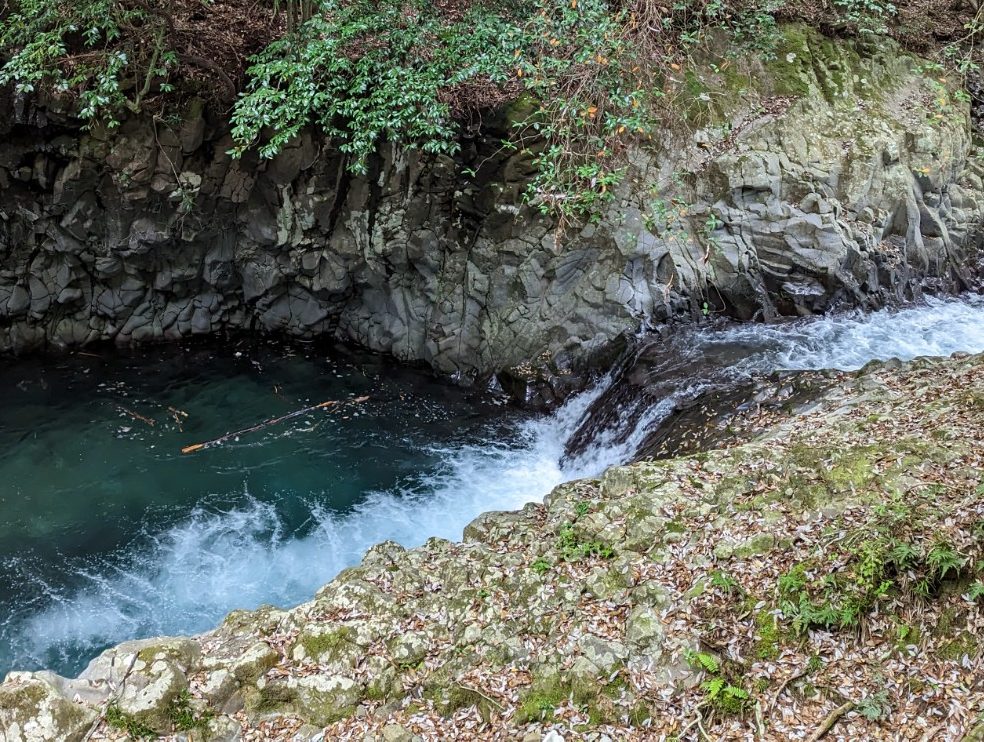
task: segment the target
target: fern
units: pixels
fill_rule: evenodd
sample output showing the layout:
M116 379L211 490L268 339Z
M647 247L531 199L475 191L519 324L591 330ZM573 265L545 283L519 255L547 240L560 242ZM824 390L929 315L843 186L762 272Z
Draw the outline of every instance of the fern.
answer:
M961 556L947 541L937 541L927 554L926 561L934 577L938 580L942 580L950 573L958 573L966 563L966 559Z
M984 581L978 580L972 584L967 594L968 599L972 601L984 600Z
M716 658L709 654L701 652L696 652L691 650L686 653L685 658L692 668L705 671L710 674L716 674L720 672L720 665Z
M706 681L702 684L702 688L706 691L708 699L714 701L726 686L726 683L724 679L720 677L715 677Z

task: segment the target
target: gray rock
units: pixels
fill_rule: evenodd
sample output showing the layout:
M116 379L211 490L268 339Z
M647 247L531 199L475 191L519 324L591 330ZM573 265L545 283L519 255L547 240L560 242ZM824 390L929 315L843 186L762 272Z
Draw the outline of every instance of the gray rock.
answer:
M0 311L11 324L0 333L0 351L22 351L48 344L71 346L103 340L125 343L258 327L304 337L329 334L430 366L465 383L533 364L551 374L580 366L625 334L679 315L698 316L706 296L737 317L814 314L840 304L878 307L928 288L942 292L970 284L982 268L978 246L984 214L984 185L972 157L966 111L956 108L938 120L929 105L931 87L898 50L808 38L797 72L807 93L780 116L758 117L754 108L771 94L768 69L756 72L757 86L716 123L734 134L727 143L714 139L719 127L707 125L695 136L667 132L665 140L630 153L631 173L598 223L561 230L520 198L531 167L528 155L501 152L498 133L485 131L472 144L493 182L481 195L462 173L465 162L382 146L374 181L346 175L342 155L306 133L271 161L229 158L229 131L207 125L202 101L193 101L176 132L158 131L149 117L130 117L116 133L84 130L67 119L57 132L58 159L39 152L57 148L39 131L19 131L4 140L0 163ZM687 199L686 217L661 217L653 202ZM680 172L692 173L684 193L661 187ZM444 205L469 204L467 224ZM75 325L64 324L66 306L81 312ZM215 293L218 303L194 300Z

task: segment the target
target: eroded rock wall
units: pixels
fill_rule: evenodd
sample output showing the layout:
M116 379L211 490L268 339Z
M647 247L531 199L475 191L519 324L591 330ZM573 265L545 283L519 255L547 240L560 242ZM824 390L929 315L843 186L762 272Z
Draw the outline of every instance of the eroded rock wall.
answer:
M689 131L635 153L625 182L601 223L561 229L523 202L530 155L503 151L499 144L509 131L508 115L464 141L456 160L383 147L364 178L349 175L343 154L308 134L274 160L231 159L228 129L196 106L180 118L132 118L114 133L81 131L67 115L8 99L0 127L0 352L75 346L107 340L124 344L241 329L283 332L303 337L332 334L466 380L530 362L566 368L638 326L717 310L746 318L823 311L838 304L877 306L930 286L942 292L967 287L977 270L984 199L980 170L972 158L966 109L890 45L859 50L791 27L777 61L736 73L698 75Z

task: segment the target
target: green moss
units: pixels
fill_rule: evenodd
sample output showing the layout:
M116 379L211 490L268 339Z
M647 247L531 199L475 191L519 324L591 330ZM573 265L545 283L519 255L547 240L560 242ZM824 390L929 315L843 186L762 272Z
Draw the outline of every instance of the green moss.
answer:
M174 730L179 732L206 729L213 715L211 711L207 708L201 711L196 710L192 705L192 698L189 691L185 690L178 694L168 707L167 716L171 722Z
M29 686L12 690L5 690L3 694L0 694L0 710L9 711L17 711L21 709L34 709L44 700L47 694L44 688L39 685L29 685Z
M609 698L616 700L620 698L629 688L628 683L620 675L603 687L602 693Z
M389 696L382 684L370 684L366 689L363 695L366 700L373 701L385 701Z
M873 464L884 451L881 447L874 445L846 448L828 448L814 445L794 444L787 450L792 468L788 480L792 489L791 495L804 507L814 507L828 500L830 494L860 495L874 484L876 479Z
M520 706L515 717L516 723L528 723L538 721L551 716L554 709L570 700L587 711L592 724L602 723L609 718L608 712L599 704L598 690L585 683L576 683L562 679L557 674L543 678L535 679L532 687L522 698Z
M339 707L330 702L325 702L324 704L308 709L311 722L319 726L326 726L346 719L354 715L357 710L357 705L352 705Z
M780 652L780 646L782 635L776 617L769 612L761 611L754 616L757 637L754 646L754 652L756 657L761 660L769 660L777 658Z
M309 657L318 658L327 653L335 650L345 643L350 642L353 635L352 630L348 627L342 627L337 630L322 634L303 634L297 642L302 646Z
M957 615L955 610L951 607L947 607L941 613L937 621L933 632L936 637L945 637L954 633Z
M444 716L450 716L460 709L475 708L485 721L490 719L497 707L487 697L477 690L468 687L458 682L443 669L431 676L423 693L424 699L432 702L436 710Z
M774 59L766 61L765 65L773 92L779 95L799 97L807 96L811 92L812 72L812 53L809 42L816 36L812 30L801 24L792 24L782 27L779 41Z
M981 648L977 638L965 631L960 633L957 637L943 645L938 652L938 656L942 659L950 661L960 661L965 655L975 659Z
M753 556L766 554L774 549L776 545L775 537L771 534L766 533L756 535L736 548L733 555L742 559L747 559Z
M529 120L540 108L541 104L539 99L527 92L520 95L516 100L504 107L501 116L503 126L510 129Z
M244 689L244 703L246 708L259 714L269 713L281 710L293 703L296 698L296 693L281 683L270 683L261 689L254 686Z
M640 728L644 726L646 722L652 718L652 711L644 702L638 702L633 705L629 711L629 721L632 726Z
M909 645L918 645L922 638L922 632L920 628L906 623L900 623L896 628L895 645L897 649L901 651L906 649Z

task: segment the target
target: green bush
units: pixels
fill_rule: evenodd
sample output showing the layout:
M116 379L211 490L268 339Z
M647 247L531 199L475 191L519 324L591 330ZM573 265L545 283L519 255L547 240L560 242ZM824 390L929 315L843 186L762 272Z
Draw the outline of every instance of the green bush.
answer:
M155 10L154 4L115 2L111 0L76 0L72 2L58 2L54 0L12 0L0 26L0 55L6 60L0 68L0 85L12 84L17 91L27 93L43 88L63 93L74 92L79 98L78 115L88 123L102 121L112 128L119 124L118 113L124 110L138 111L156 80L164 93L171 89L166 80L177 63L177 56L166 44L168 21L165 11Z
M445 23L439 9L427 1L325 0L321 12L302 26L298 34L276 41L257 57L249 72L251 80L233 115L236 155L256 143L262 156L272 157L311 122L335 138L341 151L351 154L351 170L365 172L367 159L381 140L417 144L426 151L448 153L456 151L458 130L445 91L471 80L482 79L494 84L503 82L517 41L516 28L507 17L474 5L459 22Z

